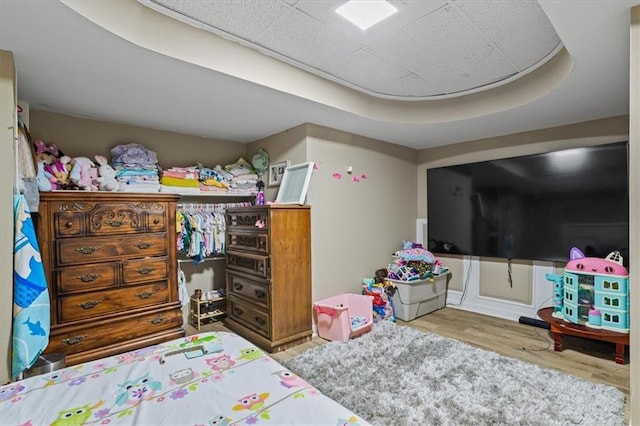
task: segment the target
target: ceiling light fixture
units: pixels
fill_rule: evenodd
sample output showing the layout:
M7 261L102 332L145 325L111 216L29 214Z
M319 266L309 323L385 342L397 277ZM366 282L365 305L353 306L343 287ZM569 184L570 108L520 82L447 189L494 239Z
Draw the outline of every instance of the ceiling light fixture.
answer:
M386 0L350 0L338 8L336 12L361 29L365 30L387 18L397 12L397 9Z

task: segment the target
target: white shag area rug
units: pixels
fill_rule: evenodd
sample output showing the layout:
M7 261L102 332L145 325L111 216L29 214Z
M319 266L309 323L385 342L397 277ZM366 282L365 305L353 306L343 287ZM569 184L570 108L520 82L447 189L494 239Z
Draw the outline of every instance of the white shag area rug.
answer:
M371 332L347 342L329 342L284 362L287 368L304 378L322 392L375 425L573 425L618 426L624 423L624 394L614 387L596 383L471 346L461 342L390 322L386 321L376 324Z

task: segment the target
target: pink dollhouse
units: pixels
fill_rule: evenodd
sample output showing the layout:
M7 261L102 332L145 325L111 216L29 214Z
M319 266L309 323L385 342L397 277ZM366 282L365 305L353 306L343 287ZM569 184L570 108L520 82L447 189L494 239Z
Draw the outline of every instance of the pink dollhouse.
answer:
M586 257L579 249L574 247L570 252L570 260L567 264L562 275L547 274L546 279L554 283L554 317L573 323L606 330L623 333L629 333L629 296L628 271L623 265L623 259L618 251L611 252L605 259L600 258Z

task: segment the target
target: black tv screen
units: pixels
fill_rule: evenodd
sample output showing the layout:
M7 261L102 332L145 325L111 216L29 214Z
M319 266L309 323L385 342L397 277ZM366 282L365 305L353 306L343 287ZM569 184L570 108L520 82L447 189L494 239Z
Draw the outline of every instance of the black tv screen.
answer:
M571 247L579 247L587 256L604 257L613 250L621 251L627 267L629 230L628 142L616 143L437 168L427 169L428 248L435 254L458 254L515 259L567 262Z

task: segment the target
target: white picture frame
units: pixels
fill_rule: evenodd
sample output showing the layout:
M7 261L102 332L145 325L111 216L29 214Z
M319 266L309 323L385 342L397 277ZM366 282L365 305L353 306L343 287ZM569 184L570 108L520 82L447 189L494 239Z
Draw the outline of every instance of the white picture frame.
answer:
M275 202L277 204L297 204L301 205L305 204L306 196L314 166L313 162L299 164L290 166L286 168L282 180Z
M275 187L280 186L284 175L285 170L290 164L288 160L278 162L269 164L268 169L268 187Z

